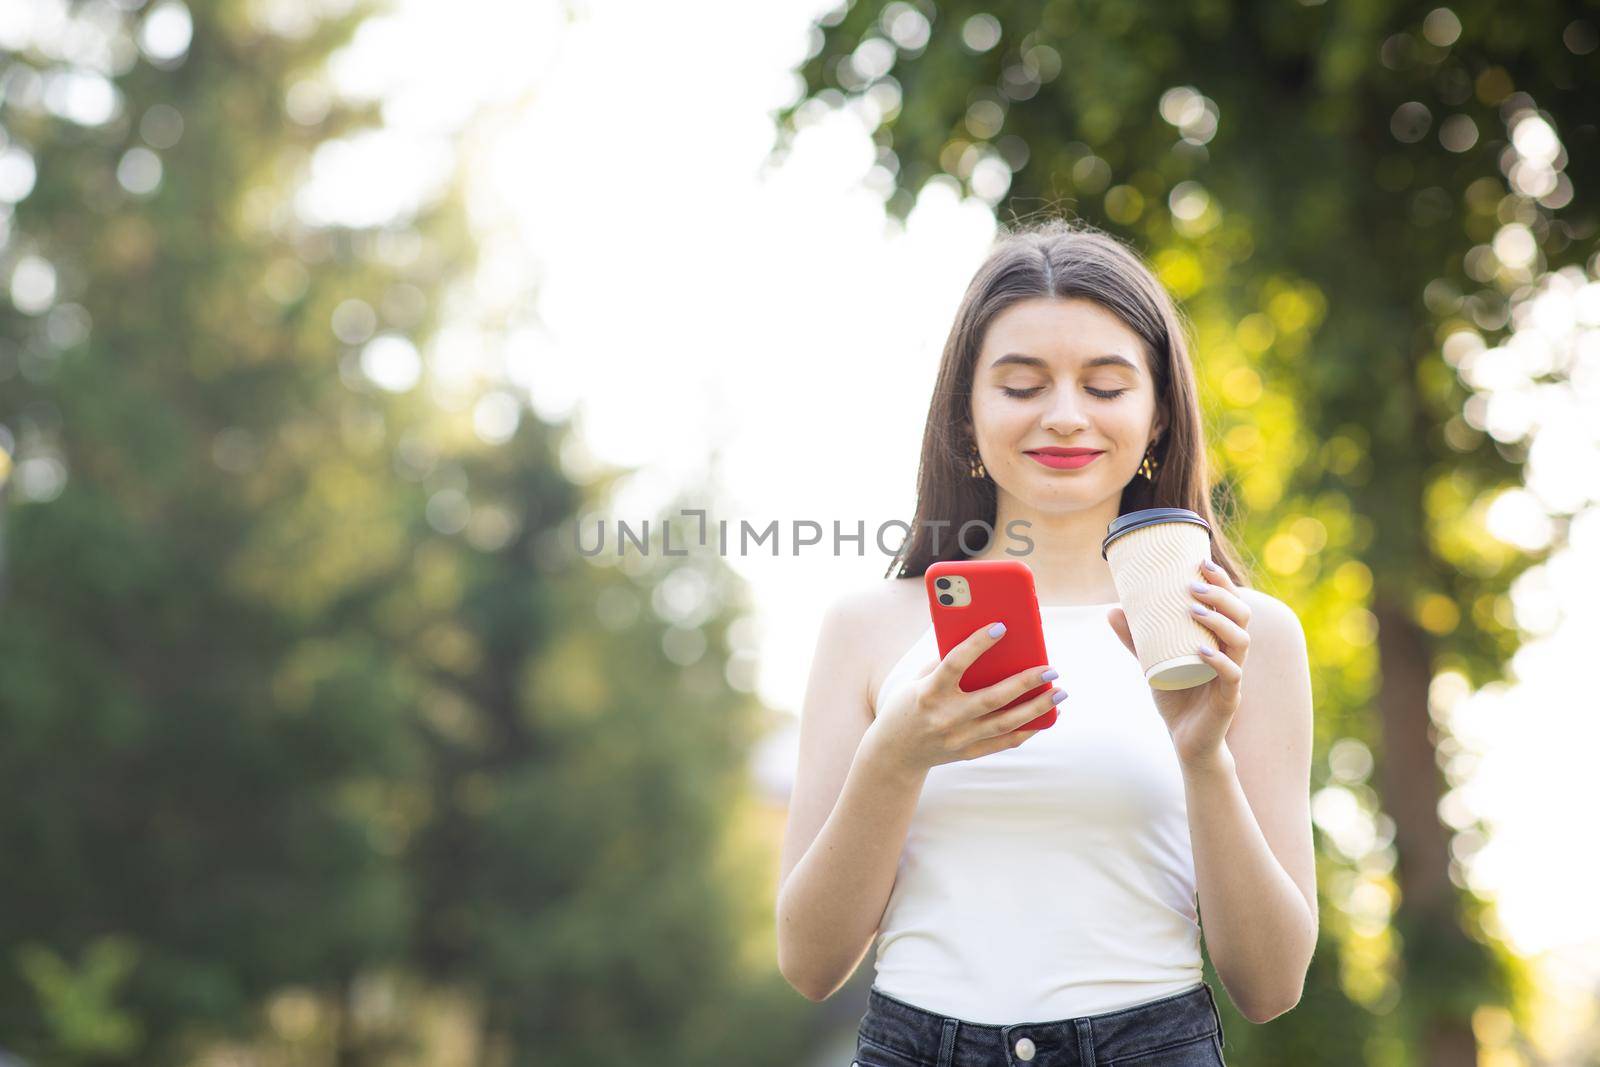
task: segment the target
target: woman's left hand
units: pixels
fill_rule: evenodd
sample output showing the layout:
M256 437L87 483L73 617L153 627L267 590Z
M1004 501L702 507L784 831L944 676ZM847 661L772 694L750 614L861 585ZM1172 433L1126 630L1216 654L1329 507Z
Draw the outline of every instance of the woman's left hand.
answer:
M1215 636L1215 646L1200 646L1201 656L1217 671L1217 676L1204 684L1181 690L1151 690L1155 703L1171 735L1180 763L1187 767L1201 767L1218 761L1225 751L1225 735L1239 706L1243 665L1251 641L1246 628L1252 612L1239 596L1237 588L1222 568L1207 560L1197 572L1197 579L1205 586L1204 591L1191 590L1194 601L1207 609L1203 615L1192 611L1192 616ZM1107 620L1130 653L1136 654L1125 614L1119 606L1108 611Z

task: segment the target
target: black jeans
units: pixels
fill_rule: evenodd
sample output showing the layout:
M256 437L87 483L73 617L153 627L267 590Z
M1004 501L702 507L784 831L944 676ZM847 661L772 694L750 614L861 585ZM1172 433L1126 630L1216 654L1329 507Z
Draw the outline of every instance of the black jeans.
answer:
M1209 985L1203 982L1191 990L1116 1011L1073 1019L1006 1025L976 1024L917 1008L871 987L867 1009L858 1028L854 1067L1217 1067L1223 1065L1221 1021Z

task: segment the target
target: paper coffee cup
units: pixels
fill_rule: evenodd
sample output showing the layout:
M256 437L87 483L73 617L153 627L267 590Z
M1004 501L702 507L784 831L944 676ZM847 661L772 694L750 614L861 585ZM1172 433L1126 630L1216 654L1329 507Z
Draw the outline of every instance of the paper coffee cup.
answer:
M1111 523L1102 546L1102 557L1108 561L1144 675L1151 687L1160 690L1179 690L1201 685L1218 675L1197 651L1199 644L1216 647L1216 636L1197 621L1189 608L1195 597L1188 583L1195 580L1201 563L1210 557L1210 527L1198 513L1182 508L1151 508L1121 515Z

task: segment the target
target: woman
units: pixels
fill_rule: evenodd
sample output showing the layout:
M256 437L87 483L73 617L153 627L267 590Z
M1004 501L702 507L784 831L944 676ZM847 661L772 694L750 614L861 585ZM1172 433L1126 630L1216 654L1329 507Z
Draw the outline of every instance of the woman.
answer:
M1290 608L1250 587L1212 513L1196 381L1174 301L1142 261L1114 238L1058 220L1003 236L971 282L944 350L922 446L916 520L884 583L836 602L825 613L804 701L797 777L789 811L777 904L779 969L806 997L820 1002L846 982L877 937L876 972L855 1050L858 1067L981 1067L986 1064L1221 1064L1221 1019L1201 970L1200 921L1220 980L1244 1018L1263 1023L1298 1003L1318 925L1309 804L1311 701L1304 632ZM1204 649L1218 677L1188 691L1153 691L1143 679L1101 542L1116 515L1152 505L1190 508L1212 524L1212 560L1195 573L1193 612L1216 640ZM940 659L920 577L935 559L1023 558L1035 575L1050 662L972 694L956 685L965 668L1001 637L984 627ZM1056 681L1055 690L1000 715L991 713L1040 683ZM1061 715L1047 730L1015 731L1056 702ZM1082 450L1095 456L1077 465L1039 457Z

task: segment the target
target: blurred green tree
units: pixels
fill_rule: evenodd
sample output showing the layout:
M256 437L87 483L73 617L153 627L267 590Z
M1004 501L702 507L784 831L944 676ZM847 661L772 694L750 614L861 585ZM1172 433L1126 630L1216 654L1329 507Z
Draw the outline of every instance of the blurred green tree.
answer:
M1430 684L1446 671L1478 686L1500 677L1517 638L1507 590L1534 557L1495 540L1483 526L1486 501L1519 480L1523 450L1512 434L1491 440L1455 367L1505 333L1511 305L1541 272L1591 255L1598 216L1573 182L1593 179L1597 160L1595 22L1568 5L1297 4L998 5L896 1L842 4L817 21L800 100L779 112L777 157L822 110L850 106L879 146L873 180L902 220L928 181L952 183L1024 221L1036 212L1074 214L1139 246L1186 308L1195 328L1222 503L1238 502L1238 535L1258 563L1257 585L1290 602L1307 626L1313 661L1319 755L1313 788L1350 795L1368 834L1319 834L1324 942L1340 966L1318 957L1300 1009L1262 1028L1230 1027L1237 1063L1475 1064L1472 1016L1478 1005L1513 1002L1526 975L1501 942L1492 909L1467 887L1462 860L1482 828L1440 822L1442 726L1429 715Z
M0 776L8 797L0 841L10 874L0 889L0 1042L44 1063L181 1063L197 1034L237 1031L268 992L291 983L341 985L363 968L402 959L413 906L400 860L358 802L362 783L399 782L422 771L424 752L396 712L404 698L392 652L351 617L373 582L404 563L404 497L385 489L384 462L344 443L340 415L373 417L373 402L341 386L329 313L342 298L408 280L361 255L357 235L311 231L271 208L298 153L373 117L335 108L317 124L294 123L285 112L286 77L346 39L360 14L324 22L305 39L264 33L234 3L196 22L180 4L140 12L88 4L65 10L70 22L4 61L3 130L14 160L26 157L37 177L11 216L6 248L13 298L0 312L7 348L0 418L14 433L17 460L8 508L6 626L0 629ZM285 554L262 558L274 539Z
M592 566L565 549L564 521L604 501L568 481L555 459L569 428L529 419L513 393L486 385L503 439L475 432L476 404L436 403L425 349L451 295L471 285L471 239L457 192L369 228L309 223L294 197L315 149L378 122L377 112L332 97L319 69L369 12L362 7L289 31L243 0L195 8L166 0L152 6L74 3L48 39L0 56L0 267L12 297L0 307L0 481L4 489L0 647L0 857L0 1045L42 1064L180 1064L225 1041L253 1045L291 1063L794 1063L802 1016L768 965L764 854L748 834L746 754L761 722L756 701L725 683L726 631L742 605L730 573L701 559Z
M747 756L765 724L749 697L725 678L734 621L746 609L741 586L715 556L668 562L658 537L648 555L616 556L614 526L594 567L576 561L573 523L554 521L581 509L571 489L544 466L520 462L516 441L505 451L481 454L463 466L489 507L503 501L522 532L494 555L457 550L438 559L460 601L432 621L450 655L418 683L435 729L430 788L433 812L410 855L421 896L418 966L438 980L482 987L486 1047L511 1052L510 1063L695 1064L743 1061L793 1065L806 1041L807 1013L774 971L767 870L775 862L752 831ZM693 544L693 521L673 524L673 551ZM598 543L593 517L581 529L585 547ZM682 507L703 506L705 495L686 493Z

